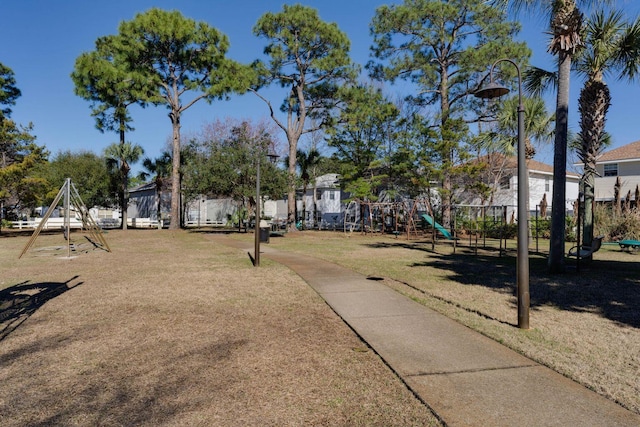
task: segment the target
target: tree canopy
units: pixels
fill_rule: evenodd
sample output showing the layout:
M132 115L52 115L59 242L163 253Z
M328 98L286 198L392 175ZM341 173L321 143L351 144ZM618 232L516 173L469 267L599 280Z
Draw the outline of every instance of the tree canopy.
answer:
M0 111L0 121L4 118L9 118L11 114L10 106L15 105L16 99L21 96L21 92L16 86L16 80L13 71L8 67L0 63L0 106L5 106Z
M32 176L33 169L47 160L48 153L43 146L37 145L33 133L33 125L21 126L10 119L11 113L9 106L14 105L21 94L20 90L15 86L16 82L12 70L0 63L0 106L4 106L0 111L0 220L4 219L5 205L9 203L16 207L34 207L41 198L46 184L42 179Z
M399 78L414 82L418 88L418 95L410 97L411 102L424 106L433 106L431 127L435 130L434 152L437 156L441 186L443 225L451 226L451 207L453 195L454 176L460 162L466 161L465 143L468 139L468 130L464 117L466 109L473 100L470 96L477 88L477 83L481 81L489 65L497 59L507 57L522 63L526 62L530 53L525 43L514 41L513 37L520 29L519 24L508 20L503 10L489 6L485 0L406 0L401 4L379 7L371 23L371 32L374 38L373 53L378 61L372 61L367 65L373 77L393 81ZM513 71L504 69L505 75L514 75Z
M104 37L103 42L108 46L117 64L123 64L123 68L134 83L142 82L141 90L135 94L140 102L158 105L163 104L167 107L172 125L172 175L171 228L178 228L180 224L180 180L181 148L180 127L181 115L199 100L211 102L217 99L225 99L233 92L241 93L247 90L256 76L251 70L226 57L229 44L227 37L219 31L205 23L186 18L179 11L169 11L153 8L144 13L137 14L134 19L120 23L118 35Z
M242 204L255 205L257 165L260 161L261 169L261 194L276 199L281 198L286 189L286 182L283 171L267 160L267 154L276 152L276 143L272 133L274 129L263 123L253 123L246 121L236 122L231 120L211 122L205 129L202 138L192 140L185 149L189 152L190 161L185 167L184 185L186 198L190 199L203 194L221 197L230 197Z
M97 206L106 207L111 207L117 204L117 193L111 188L109 175L104 157L89 151L74 152L68 150L59 152L48 162L40 166L34 175L46 180L47 186L46 198L43 200L45 205L51 204L67 177L71 179L77 189L82 200L87 207Z

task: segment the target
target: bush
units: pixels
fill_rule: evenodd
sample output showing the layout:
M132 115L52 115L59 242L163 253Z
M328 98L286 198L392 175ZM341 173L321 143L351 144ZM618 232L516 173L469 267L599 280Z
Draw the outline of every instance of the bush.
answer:
M536 237L548 239L550 238L551 221L547 218L531 218L530 223L531 221L531 231L534 238Z
M635 240L640 240L640 211L634 210L618 215L614 214L610 206L596 205L594 215L594 235L604 235L606 241L612 241L628 239Z
M462 229L472 233L477 230L481 233L484 232L487 237L496 239L505 238L511 239L517 235L517 224L505 224L495 221L488 217L484 222L482 220L476 221L465 219L467 220L462 220Z

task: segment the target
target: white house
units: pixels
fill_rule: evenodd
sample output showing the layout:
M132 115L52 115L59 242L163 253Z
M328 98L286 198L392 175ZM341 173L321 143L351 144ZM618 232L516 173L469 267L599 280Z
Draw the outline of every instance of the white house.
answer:
M458 196L464 204L476 205L489 204L493 206L506 206L508 218L517 215L518 195L518 184L517 157L494 154L491 159L492 173L488 174L491 178L486 183L493 187L493 195L490 201L482 201L479 196L465 197L464 191ZM546 195L547 208L550 209L553 196L553 167L535 160L527 160L529 197L529 210L533 216L537 208ZM573 211L573 205L579 196L579 187L580 175L573 173L566 173L566 192L564 210ZM485 157L481 160L486 161Z
M308 228L314 227L314 215L319 228L332 228L341 226L344 219L344 213L345 207L342 201L347 197L340 189L339 174L326 174L316 178L315 183L310 186L304 195L302 189L298 190L297 210L299 218L303 220ZM304 200L304 209L303 206L303 198Z
M619 177L621 183L620 196L623 200L630 190L633 199L635 199L635 192L636 186L640 185L640 141L636 141L621 147L603 153L597 158L596 165L597 175L595 179L595 199L602 202L614 200L614 189L616 181Z

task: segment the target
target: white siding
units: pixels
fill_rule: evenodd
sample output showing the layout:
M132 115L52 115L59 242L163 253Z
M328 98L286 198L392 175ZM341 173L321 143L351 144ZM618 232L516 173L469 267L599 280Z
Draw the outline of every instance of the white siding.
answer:
M595 182L595 197L597 201L614 200L614 188L617 177L596 177ZM635 198L635 189L637 185L640 185L640 175L634 176L620 176L621 184L621 199L623 199L630 190L633 198Z

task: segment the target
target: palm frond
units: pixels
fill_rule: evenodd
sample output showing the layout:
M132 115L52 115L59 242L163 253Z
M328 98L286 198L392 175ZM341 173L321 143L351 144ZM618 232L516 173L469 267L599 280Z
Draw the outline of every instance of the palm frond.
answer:
M526 93L531 96L540 97L551 90L555 91L557 87L557 73L545 70L541 68L532 66L524 70L523 75L523 85Z

